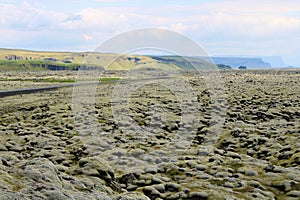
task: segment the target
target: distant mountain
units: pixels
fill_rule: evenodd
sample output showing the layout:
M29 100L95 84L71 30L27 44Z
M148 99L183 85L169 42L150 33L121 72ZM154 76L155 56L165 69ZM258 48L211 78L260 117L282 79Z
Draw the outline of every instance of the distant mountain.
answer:
M254 57L245 57L241 56L237 57L223 57L219 56L217 57L205 58L203 59L211 60L216 64L223 64L232 66L233 68L237 68L241 66L245 66L249 69L259 69L278 68L285 68L288 66L287 65L283 60L281 56L270 56Z
M245 66L249 69L253 69L257 68L266 69L274 67L270 64L271 63L266 62L261 58L254 58L236 57L212 57L211 60L216 64L223 64L228 65L234 68L237 68L241 66Z
M287 67L287 65L283 60L281 56L264 56L262 57L263 61L267 62L271 64L273 68L283 68Z

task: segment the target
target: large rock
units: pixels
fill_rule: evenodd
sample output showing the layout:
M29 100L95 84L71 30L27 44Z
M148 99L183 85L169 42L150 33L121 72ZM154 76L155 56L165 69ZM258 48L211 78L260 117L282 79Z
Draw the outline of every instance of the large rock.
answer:
M123 194L116 196L118 197L113 198L113 200L150 200L150 198L149 198L143 194L138 192L129 192L124 194Z

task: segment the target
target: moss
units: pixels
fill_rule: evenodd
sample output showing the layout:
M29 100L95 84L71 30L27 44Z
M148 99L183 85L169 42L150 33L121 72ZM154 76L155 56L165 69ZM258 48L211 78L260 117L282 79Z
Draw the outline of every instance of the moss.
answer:
M116 81L120 80L120 78L114 77L108 77L106 78L105 76L104 78L100 78L99 81L103 82L107 82Z
M295 183L297 184L292 185L292 190L300 190L300 183Z
M15 81L30 82L48 82L53 83L51 82L58 83L71 83L75 82L75 79L60 79L50 78L34 79L23 79L19 78L9 79L5 78L7 79L0 79L0 81Z
M221 186L223 186L224 185L226 181L224 180L209 180L210 183L214 185Z
M147 151L148 149L148 148L145 144L137 143L136 145L135 143L135 148L142 149L142 150Z
M177 176L181 176L185 175L185 173L176 169L171 169L167 170L166 174L168 177L173 179Z
M49 78L47 79L39 79L32 81L35 82L49 82L64 83L72 83L76 81L73 79L59 79Z
M223 163L223 166L233 169L235 171L236 171L240 168L244 166L245 166L245 164L240 162L226 162L228 163Z
M217 148L222 148L224 144L228 138L232 137L233 136L229 133L232 131L228 130L226 131L224 131L220 137L216 145Z

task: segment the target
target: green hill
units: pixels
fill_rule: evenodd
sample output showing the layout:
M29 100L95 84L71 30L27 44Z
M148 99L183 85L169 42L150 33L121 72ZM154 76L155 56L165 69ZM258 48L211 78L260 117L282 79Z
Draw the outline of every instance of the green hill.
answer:
M151 70L149 69L170 70L176 70L180 69L184 70L199 69L212 69L214 65L202 59L194 57L166 56L154 56L132 55L124 55L108 53L88 52L54 52L22 50L12 49L0 49L0 70L78 70L81 66L85 69L97 68L109 70L121 70L142 69Z

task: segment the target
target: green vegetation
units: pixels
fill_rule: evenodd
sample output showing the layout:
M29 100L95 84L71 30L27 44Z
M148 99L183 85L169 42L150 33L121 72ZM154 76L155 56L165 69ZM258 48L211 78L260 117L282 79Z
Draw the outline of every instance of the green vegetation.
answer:
M246 165L241 162L227 162L222 164L224 165L222 166L228 167L234 170L234 171L238 171L238 169Z
M215 65L201 58L197 57L176 56L175 56L152 56L152 58L160 62L161 63L168 65L173 65L183 70L213 70L218 68L219 69L231 69L231 67L227 65Z
M101 78L98 80L102 82L106 82L117 81L121 79L117 77L103 77L105 78Z
M0 70L76 70L80 68L78 67L82 67L78 64L70 63L56 63L44 61L34 60L0 60Z
M199 57L164 56L152 56L134 55L108 54L96 52L43 52L23 50L7 49L0 49L0 70L72 70L98 68L104 68L107 70L129 70L133 69L140 70L196 70L225 69L231 69L230 66L222 65L217 66Z
M214 185L221 186L223 186L225 184L225 180L221 180L213 179L208 181L210 182L210 183Z
M38 82L45 82L56 83L72 83L76 82L76 80L71 78L64 78L66 79L58 78L46 78L30 79L26 78L28 79L17 78L9 79L5 78L7 79L0 79L0 81L21 81ZM102 77L104 78L100 78L99 81L104 82L111 82L120 80L120 78L114 77ZM79 80L82 81L84 80Z
M32 65L27 61L18 61L4 60L0 60L0 70L26 70L30 69L31 70L33 69ZM43 68L42 67L38 67L41 65L36 65L35 70L43 70Z
M58 83L71 83L76 82L75 79L63 79L49 78L45 78L33 79L29 79L15 78L13 79L0 79L0 81L19 81L26 82L24 81L29 82L41 82Z
M45 79L37 79L32 81L35 82L51 82L55 83L53 82L58 83L72 83L76 82L75 79L59 79L51 78L47 78Z

